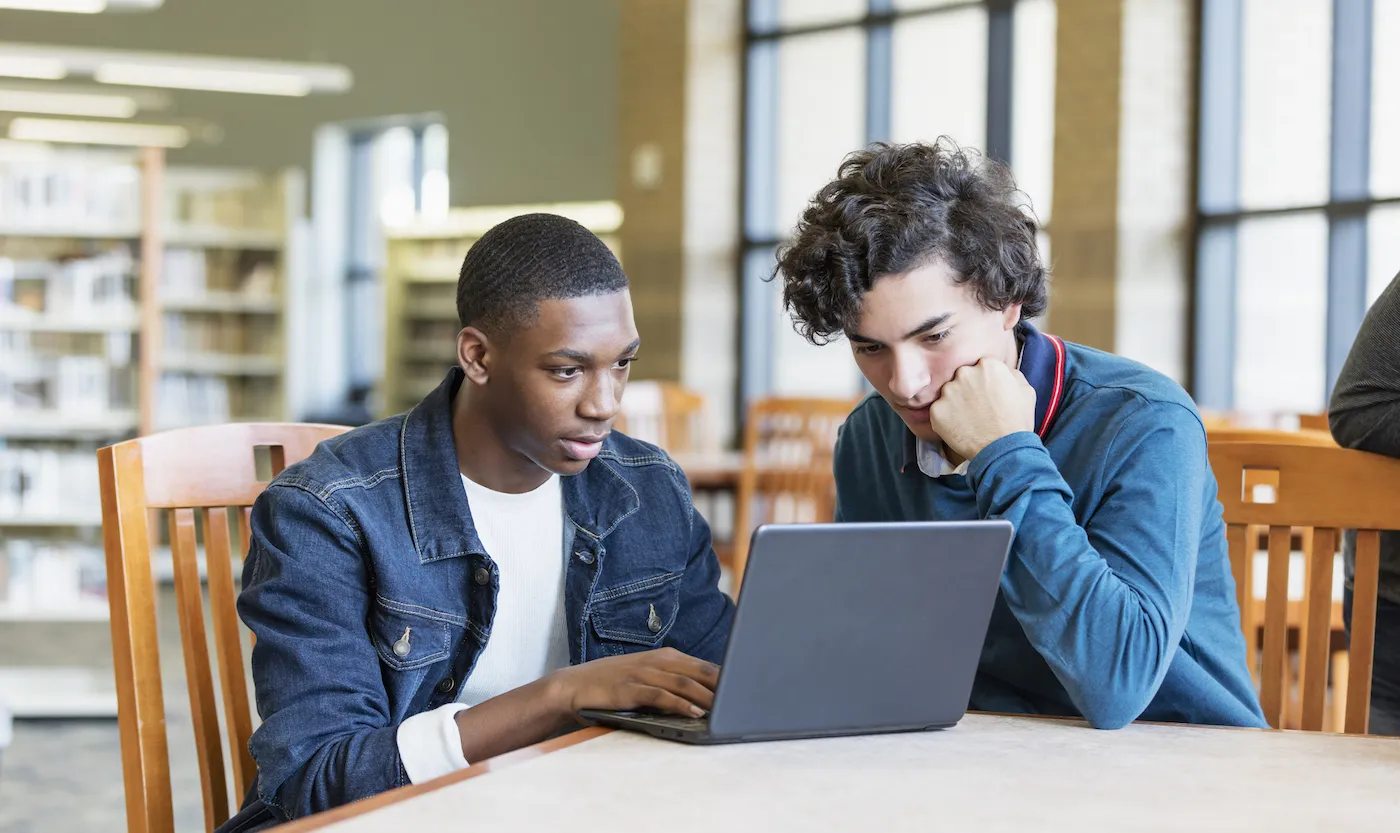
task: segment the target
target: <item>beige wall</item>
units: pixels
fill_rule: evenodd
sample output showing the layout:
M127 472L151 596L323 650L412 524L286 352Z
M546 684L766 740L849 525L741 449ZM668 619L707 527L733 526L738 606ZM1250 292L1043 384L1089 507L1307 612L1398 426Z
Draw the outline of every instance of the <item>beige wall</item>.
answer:
M0 40L62 45L187 52L257 58L341 63L355 74L355 88L347 94L303 99L177 91L174 96L179 115L210 119L227 134L220 146L191 148L171 155L172 163L245 165L265 168L298 165L309 168L314 127L325 122L437 111L444 115L450 134L450 169L453 205L613 198L616 173L619 0L171 0L153 13L85 15L0 11Z

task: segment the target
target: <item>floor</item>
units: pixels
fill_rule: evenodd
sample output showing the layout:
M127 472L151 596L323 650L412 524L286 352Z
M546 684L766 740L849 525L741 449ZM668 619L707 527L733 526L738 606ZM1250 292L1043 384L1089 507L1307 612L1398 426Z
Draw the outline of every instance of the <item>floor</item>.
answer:
M115 720L17 720L11 746L0 754L0 833L82 833L126 830L118 724ZM161 588L158 615L161 632L161 652L177 831L199 831L204 828L201 792L172 589ZM8 624L0 625L0 664L84 666L112 669L111 648L107 624Z

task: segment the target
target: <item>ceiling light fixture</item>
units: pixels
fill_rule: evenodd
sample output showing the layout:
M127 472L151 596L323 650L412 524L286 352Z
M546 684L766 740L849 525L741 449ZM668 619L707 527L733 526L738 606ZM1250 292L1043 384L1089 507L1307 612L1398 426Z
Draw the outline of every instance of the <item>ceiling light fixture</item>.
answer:
M28 90L0 88L0 111L129 119L138 111L138 103L133 97L123 95L64 92L43 92Z
M140 124L121 122L106 122L19 117L12 120L9 127L9 138L18 140L145 147L180 148L190 142L189 129L176 125Z
M65 78L67 74L67 68L64 62L56 58L6 55L0 53L0 76L49 80L57 80Z
M93 74L94 79L100 83L284 96L307 96L311 91L311 82L304 76L294 73L244 69L230 69L183 66L175 64L110 62L98 65Z
M107 6L106 0L0 0L0 9L11 9L56 12L93 14L103 12Z

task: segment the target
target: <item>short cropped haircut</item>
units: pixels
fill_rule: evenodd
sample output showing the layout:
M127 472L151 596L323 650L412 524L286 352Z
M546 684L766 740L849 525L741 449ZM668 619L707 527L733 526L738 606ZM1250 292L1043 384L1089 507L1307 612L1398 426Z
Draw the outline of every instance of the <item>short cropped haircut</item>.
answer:
M1002 310L1019 302L1023 319L1043 314L1048 301L1049 275L1037 247L1037 223L1006 166L943 137L934 143L876 144L848 156L838 168L838 176L815 195L801 216L792 242L780 248L774 276L783 279L783 299L799 333L812 343L824 344L855 327L864 294L883 276L902 274L940 259L951 268L958 283L970 285L984 308Z
M489 230L470 247L459 273L457 292L457 311L461 327L475 327L491 334L508 334L512 329L534 323L540 301L603 295L627 289L629 284L620 264L606 244L580 224L564 217L543 212L512 217Z

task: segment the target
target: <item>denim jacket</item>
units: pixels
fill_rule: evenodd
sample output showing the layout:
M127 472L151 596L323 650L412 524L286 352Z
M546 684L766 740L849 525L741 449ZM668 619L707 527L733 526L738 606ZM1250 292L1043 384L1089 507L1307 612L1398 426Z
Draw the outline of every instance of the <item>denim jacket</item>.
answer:
M490 637L500 572L477 536L458 469L451 418L452 400L464 377L455 367L440 386L410 412L357 429L321 444L309 458L286 469L253 506L251 546L238 605L240 616L256 636L251 663L261 724L249 743L259 776L242 811L221 828L226 833L256 829L370 796L409 783L397 750L396 728L406 718L454 701ZM716 587L720 572L707 524L693 508L687 480L672 459L653 446L614 433L583 473L563 478L565 595L570 662L576 664L602 657L668 646L719 663L733 618L734 603ZM411 627L408 653L396 654L394 644Z

